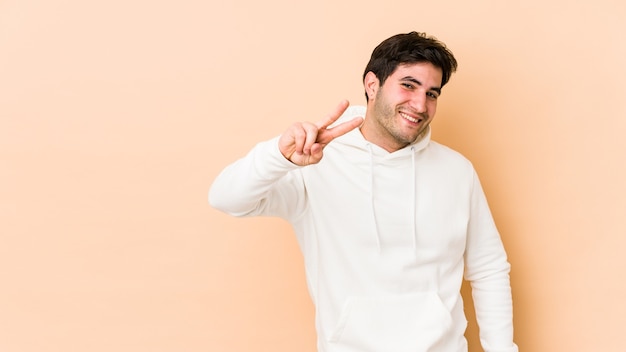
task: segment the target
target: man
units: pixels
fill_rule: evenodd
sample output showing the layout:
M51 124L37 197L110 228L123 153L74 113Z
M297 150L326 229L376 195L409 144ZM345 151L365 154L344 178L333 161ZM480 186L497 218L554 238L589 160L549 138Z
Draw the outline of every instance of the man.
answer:
M438 96L457 66L454 56L441 42L422 33L411 32L392 36L375 48L363 76L367 107L349 107L345 100L325 119L315 123L295 123L277 138L259 144L244 158L227 167L215 180L209 195L210 205L235 216L280 216L292 224L304 256L308 288L316 308L316 326L319 352L383 352L468 351L464 333L466 325L460 288L464 277L471 282L482 346L486 352L514 352L519 350L513 341L512 310L508 261L480 184L471 163L458 153L431 140L430 123L435 115Z

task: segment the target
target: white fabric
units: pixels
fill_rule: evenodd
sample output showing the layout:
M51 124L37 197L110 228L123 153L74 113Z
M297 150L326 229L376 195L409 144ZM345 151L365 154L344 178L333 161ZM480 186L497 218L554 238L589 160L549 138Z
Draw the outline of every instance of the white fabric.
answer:
M471 282L484 352L517 352L517 346L513 343L512 310L509 276L510 266L478 179L471 163L460 154L430 139L430 129L422 139L392 154L364 139L359 130L355 129L331 142L324 150L324 156L319 164L299 168L283 157L278 149L277 138L258 144L248 155L229 166L214 181L209 196L210 205L235 216L280 216L292 224L304 256L308 288L316 307L316 323L319 352L466 352L468 347L464 335L466 324L460 290L463 276ZM365 114L364 107L350 107L341 120Z

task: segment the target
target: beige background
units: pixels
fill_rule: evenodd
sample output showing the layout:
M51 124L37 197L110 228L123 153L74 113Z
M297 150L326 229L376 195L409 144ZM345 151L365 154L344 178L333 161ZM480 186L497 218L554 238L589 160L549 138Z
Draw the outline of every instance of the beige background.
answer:
M206 198L208 187L221 168L249 150L255 143L281 133L293 120L318 120L342 98L364 104L360 77L373 47L388 36L412 30L427 31L447 43L460 61L459 71L444 90L434 124L434 138L460 151L475 162L511 259L517 343L524 352L622 352L626 322L626 254L626 174L625 157L626 5L621 1L528 0L521 2L485 1L270 1L0 0L0 352L82 351L231 351L314 352L313 309L305 288L301 259L289 226L277 219L234 219L209 208ZM468 332L472 351L480 351L473 323Z

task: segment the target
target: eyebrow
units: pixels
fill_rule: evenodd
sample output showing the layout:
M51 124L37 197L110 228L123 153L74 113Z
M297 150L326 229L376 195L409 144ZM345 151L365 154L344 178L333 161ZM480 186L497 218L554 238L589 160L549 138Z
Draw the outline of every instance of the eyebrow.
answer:
M411 76L407 76L402 78L401 77L400 81L408 81L420 86L424 85L422 83L422 82ZM441 87L432 87L428 89L436 92L439 94L441 94Z

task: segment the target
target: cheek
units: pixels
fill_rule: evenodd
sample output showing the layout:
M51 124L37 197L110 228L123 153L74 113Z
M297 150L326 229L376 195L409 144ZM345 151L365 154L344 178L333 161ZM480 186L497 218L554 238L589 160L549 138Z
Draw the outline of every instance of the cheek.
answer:
M435 115L437 108L437 102L435 101L431 103L430 103L428 107L429 114L431 117Z

